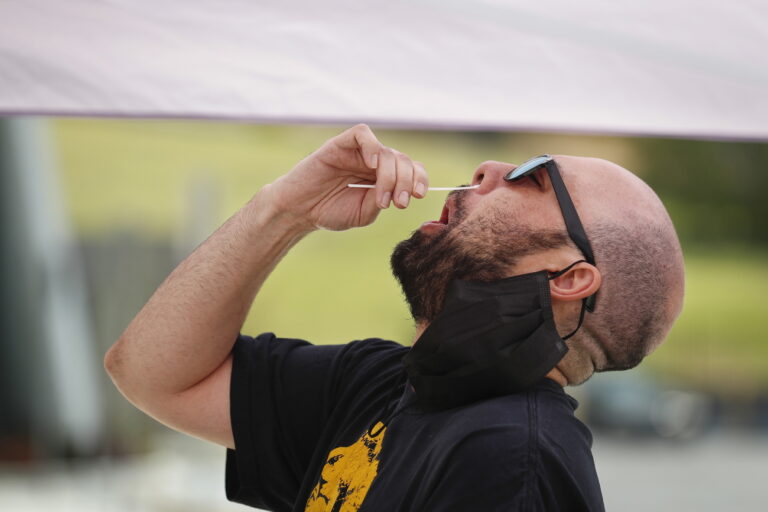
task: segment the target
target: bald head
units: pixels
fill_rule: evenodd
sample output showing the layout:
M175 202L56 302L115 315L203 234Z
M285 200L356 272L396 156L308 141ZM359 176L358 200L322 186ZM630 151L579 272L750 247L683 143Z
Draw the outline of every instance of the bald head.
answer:
M581 382L591 375L590 365L593 372L632 368L663 342L682 308L684 285L684 273L682 253L678 239L668 213L657 195L640 179L622 167L604 160L580 157L558 156L557 161L591 243L602 279L595 311L586 317L583 328L570 343L573 353L562 362L571 383Z

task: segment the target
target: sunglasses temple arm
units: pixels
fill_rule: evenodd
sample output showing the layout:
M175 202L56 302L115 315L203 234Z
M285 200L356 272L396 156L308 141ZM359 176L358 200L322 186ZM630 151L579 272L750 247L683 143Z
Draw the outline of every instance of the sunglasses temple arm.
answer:
M560 175L556 168L552 164L555 162L549 162L546 166L552 184L569 234L576 244L582 250L587 261L593 265L595 262L594 255L580 219L571 199L567 191Z
M591 264L595 265L595 258L578 214L568 193L554 160L546 163L546 168L556 195L569 235L584 255L586 260ZM594 308L595 300L595 294L585 299L586 309L591 312Z

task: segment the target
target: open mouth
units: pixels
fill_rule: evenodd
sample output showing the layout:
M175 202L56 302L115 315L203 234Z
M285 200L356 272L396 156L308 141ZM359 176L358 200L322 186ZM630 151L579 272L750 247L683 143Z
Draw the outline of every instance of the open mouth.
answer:
M447 225L450 220L450 210L448 206L448 202L446 202L441 213L439 220L428 221L428 223Z
M446 201L440 216L439 220L434 220L425 222L421 225L422 230L431 231L435 231L440 230L444 228L449 224L450 220L450 210L448 205L448 201Z

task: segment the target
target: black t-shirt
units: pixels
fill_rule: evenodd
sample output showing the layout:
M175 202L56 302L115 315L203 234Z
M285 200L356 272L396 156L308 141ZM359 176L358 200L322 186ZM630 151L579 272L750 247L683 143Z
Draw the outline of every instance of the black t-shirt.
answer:
M405 379L401 360L408 349L396 343L379 339L358 340L345 345L315 346L303 340L280 339L269 333L253 338L241 335L234 346L231 388L231 415L236 451L227 450L226 473L226 495L229 500L273 511L391 512L396 511L604 511L599 484L590 450L592 441L590 432L573 414L577 404L557 383L546 378L525 392L485 400L457 408L435 410L420 406Z

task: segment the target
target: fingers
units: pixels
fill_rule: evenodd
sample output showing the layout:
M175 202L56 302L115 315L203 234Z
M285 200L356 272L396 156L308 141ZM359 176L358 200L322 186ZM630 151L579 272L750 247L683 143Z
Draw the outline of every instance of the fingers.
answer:
M349 149L358 149L367 167L376 170L376 202L379 208L388 208L391 200L399 208L406 208L412 196L419 198L425 197L428 186L428 177L423 165L419 162L415 162L408 156L400 152L382 145L368 126L364 124L359 124L343 133L338 143L342 147Z
M397 170L397 182L393 196L395 205L400 208L405 208L408 206L413 189L413 177L414 169L413 162L405 155L401 154L397 154L396 158Z
M371 169L376 169L379 164L379 153L384 147L378 140L370 128L364 124L359 124L342 133L339 145L347 149L358 149L363 159L366 166Z
M428 176L421 162L415 162L406 155L390 148L385 147L379 153L379 165L376 171L376 202L380 208L387 208L391 200L397 207L403 209L409 205L411 197L421 198L425 196L428 188Z
M378 167L376 173L376 181L375 185L376 193L376 202L380 208L388 208L392 196L392 192L396 189L397 177L397 166L396 157L391 149L385 148L379 152L378 159Z
M428 176L426 170L421 162L414 162L413 194L415 197L422 198L426 196L429 184Z

